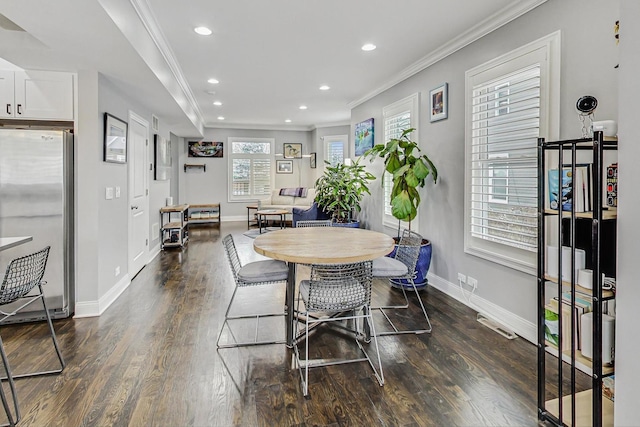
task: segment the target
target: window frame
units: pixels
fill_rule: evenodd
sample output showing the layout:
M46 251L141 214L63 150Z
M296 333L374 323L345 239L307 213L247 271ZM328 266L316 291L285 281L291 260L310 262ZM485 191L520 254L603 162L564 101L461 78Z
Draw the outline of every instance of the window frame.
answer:
M384 107L383 108L383 130L382 135L384 144L387 144L387 131L386 126L387 120L400 115L408 111L410 115L409 120L409 128L416 129L409 135L412 140L419 142L419 117L420 93L417 92ZM382 199L382 220L383 226L397 230L398 226L398 219L387 213L385 208L391 203L386 197L385 185L383 182ZM412 228L419 231L419 214L420 210L418 207L418 213L415 218L411 221ZM384 182L388 183L392 175L383 170L384 178ZM406 227L409 223L404 222Z
M269 197L269 195L257 195L253 193L253 189L251 189L251 194L244 196L233 195L233 161L237 159L268 159L270 166L270 189L273 190L275 186L275 138L256 138L234 137L227 137L228 148L224 151L228 153L227 157L228 161L228 183L227 188L228 202L232 203L237 202L247 202L256 201L260 199ZM259 154L233 153L233 142L245 142L266 143L270 143L270 154Z
M329 162L330 156L330 150L329 148L332 143L339 142L343 142L343 161L340 163L344 163L345 159L349 158L349 152L348 154L349 146L349 135L345 134L343 135L329 135L323 137L323 145L324 160ZM327 163L323 162L323 171L328 166Z
M527 251L510 245L481 239L472 235L472 189L473 131L472 127L473 113L472 101L473 97L474 79L489 82L498 76L506 76L529 65L540 62L540 103L539 136L553 140L559 140L560 97L560 63L561 33L557 31L471 69L465 73L465 178L464 225L464 252L532 275L536 275L537 257L536 252ZM537 55L543 57L542 61L530 61ZM509 196L509 191L507 187L507 201ZM490 77L492 73L496 73L494 77Z

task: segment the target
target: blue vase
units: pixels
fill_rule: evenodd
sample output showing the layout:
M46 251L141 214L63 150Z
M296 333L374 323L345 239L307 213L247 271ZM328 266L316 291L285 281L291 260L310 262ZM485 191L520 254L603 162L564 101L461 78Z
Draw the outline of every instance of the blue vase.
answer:
M432 247L429 240L423 239L416 267L416 277L414 280L415 285L418 290L425 288L428 283L427 278L427 274L430 266L432 254ZM396 280L390 280L391 286L398 288L403 287L406 289L412 289L411 283L406 279L398 279ZM397 248L397 244L395 249L389 254L386 256L392 257L394 256Z

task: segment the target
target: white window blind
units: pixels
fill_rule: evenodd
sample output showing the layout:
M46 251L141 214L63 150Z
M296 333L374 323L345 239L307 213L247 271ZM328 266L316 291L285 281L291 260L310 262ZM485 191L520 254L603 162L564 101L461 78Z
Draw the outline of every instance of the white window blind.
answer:
M323 140L325 147L325 160L329 162L331 166L335 166L339 164L343 164L347 157L347 153L348 135L334 135L332 136L325 136Z
M539 137L558 138L559 98L558 94L560 34L556 32L466 72L466 119L465 252L529 273L535 274L537 246L537 173L537 141Z
M269 195L273 186L273 173L272 166L274 157L272 148L275 141L273 139L245 138L230 137L228 140L230 172L229 183L230 187L229 196L229 201L239 201L259 199Z
M535 252L537 245L537 139L540 133L540 65L536 64L491 81L473 86L472 111L472 140L471 233L475 237Z
M408 97L400 100L383 108L384 130L384 143L386 144L390 139L399 138L404 130L411 128L416 129L409 136L413 141L418 141L418 124L419 94L416 93ZM383 225L394 228L398 227L398 220L392 216L391 207L391 193L393 186L392 175L385 171L383 181ZM417 230L419 225L417 216L412 222L412 229Z

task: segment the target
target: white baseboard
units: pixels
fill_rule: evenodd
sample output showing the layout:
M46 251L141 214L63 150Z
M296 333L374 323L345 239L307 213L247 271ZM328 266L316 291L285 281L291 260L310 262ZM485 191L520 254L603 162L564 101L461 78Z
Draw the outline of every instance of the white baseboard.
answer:
M121 294L130 284L131 282L129 275L125 274L119 282L97 301L84 301L76 302L74 318L93 317L100 316Z
M471 305L466 300L459 286L429 272L427 275L429 285L435 288L495 321L507 327L523 338L534 344L537 344L537 330L535 324L493 303L479 296L475 295L471 298Z

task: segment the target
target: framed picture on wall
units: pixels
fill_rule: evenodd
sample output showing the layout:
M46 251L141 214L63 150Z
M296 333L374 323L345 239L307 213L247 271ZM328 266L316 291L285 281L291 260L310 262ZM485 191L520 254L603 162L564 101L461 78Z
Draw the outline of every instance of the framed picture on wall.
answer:
M310 153L310 168L316 168L316 154L317 153L314 152Z
M201 141L188 141L188 157L208 157L223 158L223 142Z
M374 120L375 119L371 118L356 124L355 129L355 156L361 156L369 149L373 147L374 143Z
M448 83L443 83L443 84L435 88L430 91L430 121L432 122L442 120L448 118Z
M104 161L107 162L124 164L127 160L127 123L116 117L108 113L104 113Z
M276 173L281 174L292 174L293 172L293 161L291 160L276 160Z
M300 143L284 143L283 146L283 157L286 159L298 158L302 158L302 144Z
M170 174L172 161L171 154L171 144L169 140L155 133L154 138L154 179L162 181L164 180L168 180Z

